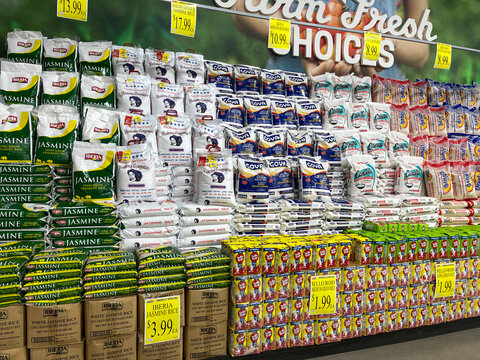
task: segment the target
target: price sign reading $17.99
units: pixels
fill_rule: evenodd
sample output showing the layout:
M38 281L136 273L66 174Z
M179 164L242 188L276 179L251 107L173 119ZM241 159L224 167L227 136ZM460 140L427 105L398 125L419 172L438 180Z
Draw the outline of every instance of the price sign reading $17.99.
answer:
M269 22L269 29L268 48L282 49L289 50L290 48L290 21L270 17Z
M451 60L452 52L451 45L439 43L437 43L437 47L436 58L434 66L434 68L444 69L445 70L449 70L451 65Z
M435 298L452 297L455 291L455 286L456 276L455 263L447 263L445 264L436 264L436 277Z
M145 299L145 315L144 344L149 345L174 340L178 340L180 335L180 296L172 296L154 299Z
M325 275L323 276L315 276L311 277L311 285L310 298L309 315L315 315L334 314L336 310L336 275Z
M70 19L83 21L87 21L88 5L88 0L57 0L57 17L61 17Z
M194 37L195 33L196 23L196 5L189 3L185 3L178 1L171 1L171 33L190 37Z
M377 33L369 32L365 32L364 35L364 47L363 58L368 60L377 61L379 57L380 53L381 41L381 35Z

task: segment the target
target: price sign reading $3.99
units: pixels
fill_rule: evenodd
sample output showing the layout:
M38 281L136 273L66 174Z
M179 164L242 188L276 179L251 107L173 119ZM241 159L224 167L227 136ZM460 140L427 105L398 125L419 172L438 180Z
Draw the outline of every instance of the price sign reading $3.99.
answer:
M311 277L311 285L310 298L309 315L315 315L334 314L336 310L336 275L325 275L323 276L315 276Z
M196 23L196 5L189 3L185 3L178 1L171 1L171 33L190 37L194 37L195 33Z
M276 18L270 17L269 22L269 29L268 48L281 49L290 50L290 21Z
M452 52L451 45L439 43L437 43L437 47L436 58L434 66L434 68L444 69L445 70L449 70L451 66L451 62Z
M87 21L88 5L88 0L57 0L57 17L61 17L70 19L83 21Z
M455 263L447 263L445 264L436 264L436 277L435 298L451 297L454 295L455 289L456 276Z
M144 345L149 345L179 339L180 333L180 296L172 296L168 297L153 299L145 299L145 318L144 341Z
M377 61L379 57L380 53L381 41L381 35L377 33L369 32L365 32L364 35L364 47L363 58L374 61Z

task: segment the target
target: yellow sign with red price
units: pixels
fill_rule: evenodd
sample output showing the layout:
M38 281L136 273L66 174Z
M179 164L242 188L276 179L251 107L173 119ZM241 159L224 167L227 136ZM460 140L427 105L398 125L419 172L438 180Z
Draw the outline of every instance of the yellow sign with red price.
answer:
M145 319L144 344L148 345L165 342L167 341L178 340L180 335L180 296L175 296L165 297L154 299L145 299Z
M57 17L59 17L76 20L83 21L87 21L88 7L88 0L57 0Z
M322 276L315 276L311 277L310 305L309 310L309 315L317 315L334 314L336 311L336 275L324 275Z

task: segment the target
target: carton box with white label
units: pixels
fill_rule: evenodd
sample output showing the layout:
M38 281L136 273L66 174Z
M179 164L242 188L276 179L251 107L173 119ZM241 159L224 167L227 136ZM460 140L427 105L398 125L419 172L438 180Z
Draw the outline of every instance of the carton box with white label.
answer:
M84 342L73 344L57 345L53 345L46 347L42 348L30 349L30 360L84 360Z
M22 303L17 305L14 305L0 308L0 349L11 349L25 346L25 307Z
M228 306L229 288L219 288L221 289L198 290L187 290L186 295L186 326L198 326L207 325L213 323L217 323L228 320Z
M129 334L137 331L137 295L131 295L127 296L93 300L88 300L84 302L84 314L85 336L87 340L124 334Z
M85 349L86 355L86 360L137 360L137 332L132 334L115 336L101 339L87 340Z
M67 304L48 306L26 306L26 311L27 319L26 323L27 331L27 348L39 348L46 347L50 345L78 343L82 342L83 323L82 314L82 303L76 303L74 304Z
M28 350L25 346L21 348L17 348L7 349L0 350L0 359L9 360L28 360Z
M138 343L137 356L137 360L156 360L160 359L165 360L183 360L183 330L181 327L180 332L180 338L177 340L169 341L151 345L144 345L144 341L139 339Z
M222 321L224 322L202 326L186 326L184 330L184 355L186 360L196 360L207 359L213 357L226 355L227 343L227 321Z

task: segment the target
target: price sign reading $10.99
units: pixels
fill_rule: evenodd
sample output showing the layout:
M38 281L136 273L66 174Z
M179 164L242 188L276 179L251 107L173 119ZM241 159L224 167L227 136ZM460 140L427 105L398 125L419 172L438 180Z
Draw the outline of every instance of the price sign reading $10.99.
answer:
M149 345L174 340L178 340L180 335L180 296L172 296L168 297L153 299L145 299L145 319L144 340L144 344Z
M61 17L70 19L83 21L87 21L88 5L88 0L57 0L57 17Z
M196 4L185 3L178 1L171 1L171 33L190 37L194 37L195 33L196 23Z
M439 43L437 43L437 47L436 58L434 66L436 68L447 70L449 70L451 65L451 60L452 52L451 45Z
M290 21L270 17L269 22L269 29L268 48L282 49L289 50L290 48Z
M447 263L445 264L436 264L436 277L435 298L452 297L455 291L455 286L456 276L455 263Z
M381 35L377 33L369 32L365 32L364 35L364 47L363 58L368 60L377 61L379 57L380 53L381 41Z
M310 298L309 315L315 315L334 314L336 310L336 275L325 275L323 276L315 276L311 277L311 285Z

